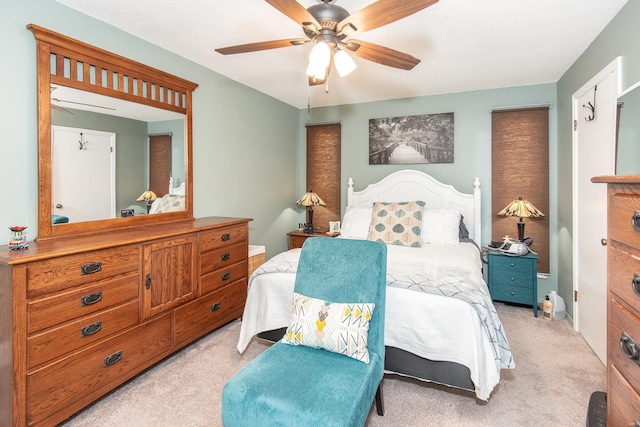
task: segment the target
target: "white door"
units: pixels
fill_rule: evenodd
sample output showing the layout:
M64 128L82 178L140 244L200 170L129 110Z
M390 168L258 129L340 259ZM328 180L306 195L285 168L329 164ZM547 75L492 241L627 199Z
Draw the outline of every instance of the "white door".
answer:
M68 217L70 222L80 222L111 218L115 217L115 133L58 126L52 126L52 213Z
M616 103L619 90L618 75L618 60L616 60L573 95L573 118L574 122L573 149L573 232L574 290L578 292L578 300L574 302L574 327L584 338L602 362L606 364L607 251L601 240L607 237L607 185L591 183L591 177L614 174L614 162ZM589 106L595 106L594 112Z

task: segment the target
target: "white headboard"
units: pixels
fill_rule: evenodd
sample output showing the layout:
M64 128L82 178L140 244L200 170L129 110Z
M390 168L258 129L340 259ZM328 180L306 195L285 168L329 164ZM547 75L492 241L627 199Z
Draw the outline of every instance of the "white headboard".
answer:
M376 183L370 184L362 191L354 191L352 177L348 182L347 206L370 206L375 202L425 201L426 208L446 208L459 210L464 217L464 221L470 236L477 244L481 246L481 201L480 182L479 178L474 178L474 189L472 194L461 193L449 184L444 184L427 174L416 170L407 169L392 173Z
M169 194L174 195L186 196L185 195L185 182L183 181L179 186L175 187L172 185L174 185L173 181L173 177L170 177L169 184Z

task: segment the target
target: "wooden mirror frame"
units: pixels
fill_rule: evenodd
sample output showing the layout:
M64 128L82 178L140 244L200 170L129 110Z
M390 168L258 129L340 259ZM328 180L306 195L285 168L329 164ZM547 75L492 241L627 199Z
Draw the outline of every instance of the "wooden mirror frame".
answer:
M192 123L192 93L199 85L110 52L32 24L26 27L32 31L36 39L37 65L38 131L38 240L42 240L121 229L154 224L193 220ZM52 225L51 107L51 84L56 84L185 114L185 211L175 212L63 224Z

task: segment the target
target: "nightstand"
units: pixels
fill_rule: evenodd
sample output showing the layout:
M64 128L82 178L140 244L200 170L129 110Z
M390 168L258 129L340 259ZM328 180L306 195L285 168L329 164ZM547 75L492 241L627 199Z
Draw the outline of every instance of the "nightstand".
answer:
M312 234L302 232L304 231L295 230L286 234L289 236L289 249L301 248L304 242L307 238L314 237L336 237L327 234L323 232L315 232Z
M509 256L494 252L488 252L488 283L491 296L493 300L529 305L533 306L534 317L537 317L537 255L529 254L522 256Z

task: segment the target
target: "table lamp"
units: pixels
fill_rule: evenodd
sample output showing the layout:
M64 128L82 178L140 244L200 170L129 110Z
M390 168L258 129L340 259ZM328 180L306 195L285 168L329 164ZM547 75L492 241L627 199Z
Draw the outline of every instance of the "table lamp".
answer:
M519 197L518 199L511 202L501 211L497 214L504 216L515 216L519 217L519 222L517 223L518 229L518 240L522 241L524 238L525 223L523 221L523 217L542 217L545 215L529 202Z
M315 193L311 189L301 197L301 198L297 200L296 204L306 207L307 211L307 222L304 228L305 233L313 234L314 230L313 225L313 206L326 206L325 202Z
M145 201L147 204L147 213L149 213L152 204L157 198L157 196L153 191L149 190L145 190L137 199L137 201Z

